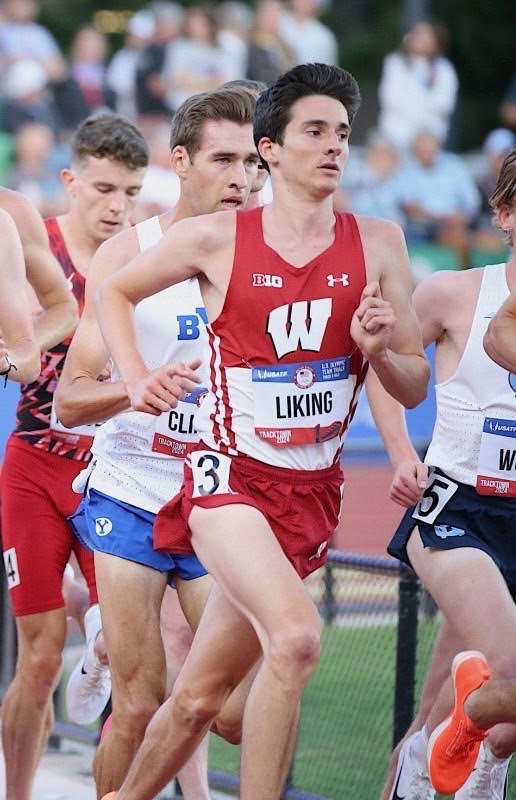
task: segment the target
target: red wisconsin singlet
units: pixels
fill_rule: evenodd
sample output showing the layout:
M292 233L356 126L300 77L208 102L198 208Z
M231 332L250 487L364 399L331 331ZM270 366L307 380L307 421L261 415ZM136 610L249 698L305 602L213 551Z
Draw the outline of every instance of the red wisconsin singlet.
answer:
M364 256L357 224L353 215L336 213L335 239L329 247L301 268L289 264L264 242L262 230L262 208L236 213L236 238L233 268L223 308L218 318L209 325L211 391L204 401L196 417L196 426L203 442L211 448L233 455L242 453L270 465L305 470L324 469L338 460L368 366L350 335L350 324L366 282Z
M41 373L33 384L21 384L21 397L17 407L16 418L16 425L13 435L43 451L80 461L88 461L91 456L90 452L95 426L82 426L76 429L66 429L60 425L55 413L53 398L71 339L70 337L41 355ZM52 218L44 220L49 236L50 249L59 262L68 281L72 291L79 304L79 310L82 314L84 302L85 277L76 270L71 260L57 220Z

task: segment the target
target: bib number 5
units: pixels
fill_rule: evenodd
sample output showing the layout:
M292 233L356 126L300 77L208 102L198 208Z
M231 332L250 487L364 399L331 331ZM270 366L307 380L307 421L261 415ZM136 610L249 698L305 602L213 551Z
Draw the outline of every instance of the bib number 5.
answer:
M412 516L413 518L432 525L449 500L458 489L458 484L445 476L432 473L429 477L429 481L421 499L416 506Z
M194 451L191 455L191 465L193 477L193 497L200 497L226 493L229 493L229 475L231 464L231 459L223 454L217 453L210 451Z

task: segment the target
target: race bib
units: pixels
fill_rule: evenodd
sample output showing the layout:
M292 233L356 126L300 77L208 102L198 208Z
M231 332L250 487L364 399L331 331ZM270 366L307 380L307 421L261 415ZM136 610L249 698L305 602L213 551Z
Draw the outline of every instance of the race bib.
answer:
M195 450L191 455L191 466L193 478L193 486L192 497L203 497L216 494L225 494L230 493L229 480L231 462L231 458L223 454L211 451Z
M432 524L458 489L458 484L451 479L445 476L434 472L433 467L429 473L428 481L425 490L412 515L412 518L424 522L428 524Z
M80 425L72 428L68 428L61 424L58 418L55 406L55 395L52 400L50 427L50 433L52 437L78 448L88 450L90 449L97 429L102 423L96 423Z
M509 420L490 417L486 417L484 421L478 463L476 483L476 489L479 494L510 497L516 497L516 420Z
M161 453L176 458L184 459L186 455L197 442L199 438L195 428L195 415L207 392L207 388L198 388L179 402L175 408L161 414L157 418L152 447L152 451Z
M336 359L281 365L252 367L252 387L255 433L261 438L278 447L324 442L338 436L349 409L352 388L349 378L349 359L345 357Z

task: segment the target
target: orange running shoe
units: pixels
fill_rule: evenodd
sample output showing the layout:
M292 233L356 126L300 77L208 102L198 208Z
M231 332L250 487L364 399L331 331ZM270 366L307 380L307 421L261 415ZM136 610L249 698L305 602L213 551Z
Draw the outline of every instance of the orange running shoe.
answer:
M430 736L428 746L428 766L431 783L438 792L446 795L453 794L463 786L474 768L482 740L486 737L489 729L479 729L464 712L464 704L467 697L492 676L484 655L478 651L465 651L455 656L452 666L452 675L455 697L453 713L437 727Z

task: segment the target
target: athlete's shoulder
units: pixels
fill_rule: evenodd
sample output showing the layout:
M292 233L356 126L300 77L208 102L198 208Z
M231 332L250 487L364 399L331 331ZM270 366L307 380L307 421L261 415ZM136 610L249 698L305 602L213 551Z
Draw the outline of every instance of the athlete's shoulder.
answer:
M132 226L121 231L103 242L95 252L103 257L117 257L115 258L126 257L129 259L135 256L140 251L137 230L137 226Z
M21 193L17 191L9 189L5 187L0 187L0 207L12 215L13 213L22 209L30 204L29 200Z
M465 270L438 270L425 277L418 285L414 292L414 296L419 306L423 303L432 305L445 313L450 309L461 307L464 311L466 306L476 302L485 267Z
M212 252L229 243L234 238L236 227L236 212L227 210L187 218L175 223L171 227L167 233L173 243L180 237L194 240L197 249L204 252Z
M43 221L39 213L31 201L24 195L20 192L1 187L0 190L0 207L10 215L14 221L21 235L36 223L39 229L43 229Z
M381 243L397 245L404 241L404 236L403 231L400 225L393 221L372 216L364 215L354 215L362 238L363 242L370 244Z

